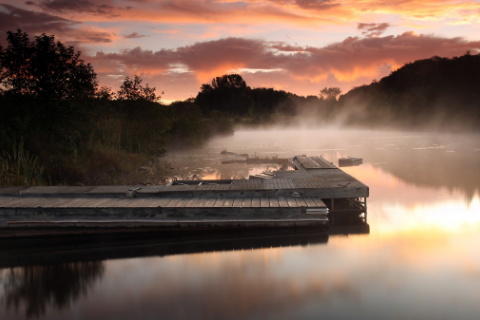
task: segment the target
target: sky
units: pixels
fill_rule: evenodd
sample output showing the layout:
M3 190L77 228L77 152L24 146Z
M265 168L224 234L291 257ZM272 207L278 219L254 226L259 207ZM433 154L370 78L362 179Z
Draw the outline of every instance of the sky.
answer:
M167 103L196 96L202 83L210 83L213 77L231 73L240 73L250 87L266 87L292 92L299 95L317 95L323 87L340 87L344 93L357 86L381 79L406 63L435 56L450 57L463 55L467 51L480 53L480 0L415 1L411 0L365 0L359 1L343 0L195 0L185 1L127 0L36 0L32 1L0 0L0 44L6 45L6 32L20 28L31 36L45 33L82 51L82 58L93 65L101 86L108 86L117 91L125 77L139 75L145 83L157 88L158 93L164 92L161 99Z

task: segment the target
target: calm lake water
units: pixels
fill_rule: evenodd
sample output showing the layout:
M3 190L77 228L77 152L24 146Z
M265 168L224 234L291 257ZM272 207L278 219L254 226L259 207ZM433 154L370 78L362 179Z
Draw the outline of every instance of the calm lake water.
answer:
M480 319L480 135L352 131L291 130L287 131L238 131L234 136L216 139L203 148L171 154L167 157L179 177L202 176L206 179L239 178L273 168L267 165L257 166L241 164L220 165L222 150L266 156L291 157L295 155L322 156L335 163L343 156L356 156L364 158L364 164L343 169L370 187L368 202L369 234L311 235L257 237L232 241L226 238L184 242L177 245L131 244L117 251L100 247L85 254L68 256L66 245L60 251L30 254L31 262L16 266L13 258L11 268L0 269L0 319L40 318L47 319L320 319Z

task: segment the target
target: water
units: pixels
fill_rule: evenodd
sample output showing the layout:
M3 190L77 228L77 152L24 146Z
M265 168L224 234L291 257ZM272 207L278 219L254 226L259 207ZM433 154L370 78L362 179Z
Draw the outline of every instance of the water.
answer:
M208 178L244 177L273 168L266 165L252 166L241 164L220 165L221 151L285 157L301 154L312 156L321 155L336 164L339 157L356 156L364 158L364 165L342 168L369 186L368 212L369 234L331 235L327 237L274 235L267 239L231 240L227 238L185 242L181 246L156 247L150 243L133 244L123 251L88 251L82 255L65 255L65 247L54 255L40 252L24 257L20 251L14 260L4 252L1 256L15 266L15 260L22 267L0 269L0 319L22 319L27 317L45 319L159 319L316 319L320 318L355 319L478 319L480 314L480 197L480 135L471 135L353 131L299 131L238 132L232 137L215 139L204 148L168 155L177 176L203 175Z

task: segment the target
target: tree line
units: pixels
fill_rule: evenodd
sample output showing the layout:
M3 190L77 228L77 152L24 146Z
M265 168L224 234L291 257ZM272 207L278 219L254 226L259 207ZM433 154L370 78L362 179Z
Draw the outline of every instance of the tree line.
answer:
M480 127L480 54L475 55L468 52L459 57L447 58L435 56L428 59L418 60L404 65L379 81L374 81L370 84L354 88L340 98L336 107L336 113L344 115L344 125L354 125L366 127L393 127L407 129L425 130L429 129L447 131L478 131Z

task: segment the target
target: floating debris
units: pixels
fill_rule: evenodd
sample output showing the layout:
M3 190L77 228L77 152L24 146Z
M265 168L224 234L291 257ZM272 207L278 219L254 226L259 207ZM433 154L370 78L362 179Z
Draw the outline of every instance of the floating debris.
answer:
M344 158L340 158L339 161L339 167L352 166L357 166L363 164L363 159L361 158L350 157L346 157Z

